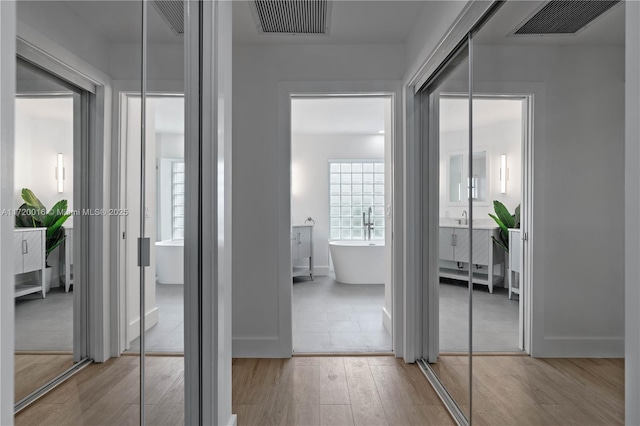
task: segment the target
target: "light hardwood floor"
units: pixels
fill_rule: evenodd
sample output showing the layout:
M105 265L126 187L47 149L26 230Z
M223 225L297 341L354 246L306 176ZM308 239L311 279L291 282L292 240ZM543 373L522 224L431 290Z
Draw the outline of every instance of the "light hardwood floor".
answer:
M47 383L68 369L73 366L73 358L71 354L57 353L28 353L15 353L15 401L18 401Z
M478 425L620 425L624 425L624 359L543 359L524 356L475 356L473 360L474 379L473 384L473 424ZM469 409L468 378L468 358L464 356L441 356L439 362L432 366L453 397L467 414Z
M417 366L391 357L296 357L289 359L237 359L233 361L233 412L238 414L238 425L449 425L453 424L443 405ZM624 368L622 360L581 359L535 359L519 356L483 356L475 358L474 424L481 425L605 425L623 424L624 390ZM137 357L125 356L105 363L91 365L17 416L16 425L125 425L138 423L138 383L139 371ZM147 425L183 425L183 359L179 357L147 357ZM444 381L448 380L452 394L463 404L468 404L462 372L468 368L465 357L445 356L436 366Z

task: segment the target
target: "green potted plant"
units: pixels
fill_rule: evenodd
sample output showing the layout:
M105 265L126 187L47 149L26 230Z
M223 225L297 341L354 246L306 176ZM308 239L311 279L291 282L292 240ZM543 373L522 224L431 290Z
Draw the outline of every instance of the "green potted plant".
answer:
M42 203L30 189L23 188L21 194L24 202L20 207L16 216L15 227L46 227L46 267L45 280L46 290L50 289L51 279L51 265L48 264L48 257L66 238L63 225L71 215L67 210L67 200L60 200L48 211Z
M503 203L494 199L493 203L494 207L495 215L490 213L489 215L498 225L500 229L499 234L499 238L492 237L495 243L502 248L508 253L509 251L509 234L508 229L511 228L520 229L520 204L515 209L514 215L510 213Z

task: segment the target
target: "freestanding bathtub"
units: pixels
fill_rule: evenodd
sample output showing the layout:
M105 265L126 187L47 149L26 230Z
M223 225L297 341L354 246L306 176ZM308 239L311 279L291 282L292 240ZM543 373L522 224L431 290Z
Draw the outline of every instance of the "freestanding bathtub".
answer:
M184 240L163 240L155 243L156 249L156 271L158 282L162 284L184 284Z
M342 283L351 284L385 284L385 245L384 241L373 241L329 241L329 247L337 281Z

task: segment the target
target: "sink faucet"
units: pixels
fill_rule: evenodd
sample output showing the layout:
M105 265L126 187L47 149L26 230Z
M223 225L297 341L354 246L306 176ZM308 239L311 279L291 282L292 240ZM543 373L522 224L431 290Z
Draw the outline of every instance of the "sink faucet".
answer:
M464 220L463 224L466 225L468 224L468 218L466 210L464 210L462 214L462 215L464 219Z
M363 214L363 226L365 229L365 239L367 240L371 240L371 232L374 228L374 223L373 223L371 218L372 214L372 207L368 207L368 219L366 216L365 212L361 213Z

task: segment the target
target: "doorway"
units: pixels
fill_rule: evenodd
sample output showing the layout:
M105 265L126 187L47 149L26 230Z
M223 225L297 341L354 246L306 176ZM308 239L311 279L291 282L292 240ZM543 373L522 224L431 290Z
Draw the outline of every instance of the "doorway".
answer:
M184 227L185 205L185 169L184 146L185 131L184 108L184 93L149 93L146 98L146 163L152 166L146 168L146 197L145 218L147 233L151 241L149 255L149 272L145 276L145 336L147 353L184 354ZM131 183L131 179L139 179L141 154L140 146L141 100L139 93L124 91L121 95L120 114L122 122L120 127L121 155L120 164L122 205L127 206L128 215L120 220L120 229L123 236L120 242L120 318L120 352L140 353L140 297L138 267L136 262L137 242L135 236L139 234L140 194L139 188Z
M392 163L392 98L388 96L347 95L310 97L293 95L291 99L291 254L293 293L293 353L327 352L334 353L369 352L390 352L392 348L392 298L393 290L392 265L393 253L391 241L393 192Z
M521 211L528 208L528 199L524 196L523 164L528 164L528 156L522 154L528 145L527 134L529 97L522 95L494 94L473 94L473 153L470 159L467 151L469 106L468 97L441 92L438 103L440 184L439 209L439 338L438 345L440 353L458 353L466 351L468 344L467 316L460 313L467 300L469 268L473 269L474 352L518 352L524 349L523 299L520 295L520 269ZM473 204L473 225L474 231L473 264L469 264L468 235L465 229L469 224L469 198ZM473 173L468 186L466 181L471 160Z

